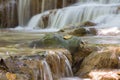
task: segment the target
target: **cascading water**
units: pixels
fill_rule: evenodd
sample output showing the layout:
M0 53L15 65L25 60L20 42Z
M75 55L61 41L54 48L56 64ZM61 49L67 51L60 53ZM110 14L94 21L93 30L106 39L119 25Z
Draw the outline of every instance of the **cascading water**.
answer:
M19 0L18 4L19 2L18 8L19 22L19 26L22 26L26 25L30 18L30 4L31 0L26 0L22 1L24 0Z
M18 14L16 21L18 20L19 24L17 28L18 29L22 28L22 30L24 29L29 31L30 30L42 30L46 30L46 32L49 32L49 30L58 29L56 30L61 29L70 26L75 26L82 23L87 21L91 21L96 24L96 26L92 26L93 29L94 27L97 31L98 36L87 36L88 43L89 42L91 38L95 40L91 40L93 44L94 43L99 44L106 43L114 44L115 43L120 43L120 38L113 35L115 35L120 34L120 6L120 0L18 0L18 5L19 6L16 6L17 2L16 3L17 0L5 0L8 2L3 4L5 5L0 5L0 12L7 13L5 17L5 15L1 18L0 17L0 22L7 22L7 25L11 25L12 22L14 22L14 18L16 13L13 12L17 11L15 7L18 7ZM31 79L34 80L56 80L61 79L59 80L75 79L79 79L77 78L70 78L68 77L73 77L73 75L71 67L72 62L71 58L71 54L66 50L60 50L52 51L54 50L49 50L47 51L42 53L41 51L37 53L24 55L24 56L11 57L6 59L6 63L9 68L10 72L11 72L26 76ZM25 41L23 41L18 39L17 40L11 39L13 41L9 42L7 37L4 38L0 41L6 42L8 41L7 45L12 42L12 43L16 44L20 43ZM70 6L69 7L65 7L66 6L73 2L77 2L77 3ZM66 38L66 34L65 36L64 36L66 40L70 38L74 36L68 35L67 38ZM6 47L10 48L14 48L11 45L10 46L6 46ZM20 47L19 45L15 45L16 49ZM24 35L23 34L22 38L29 37ZM101 38L98 40L93 37ZM83 37L80 38L85 39L86 36ZM86 26L85 28L89 28L89 26ZM18 33L18 37L21 38L19 34ZM108 37L112 35L111 39ZM103 35L108 35L107 36L103 37ZM85 27L83 25L82 27L83 29ZM11 36L8 33L7 36ZM5 18L6 19L2 20L2 18ZM30 80L28 79L22 79L25 80ZM117 38L119 39L115 40L113 40ZM29 43L26 38L27 43ZM36 34L39 36L39 33ZM30 36L32 33L31 34L28 33ZM3 47L3 45L5 46L6 45L2 44ZM105 37L106 39L104 42ZM22 44L25 46L27 45ZM21 47L20 49L22 51ZM57 9L60 8L62 9ZM55 10L50 10L53 9ZM25 34L27 33L22 33Z
M57 28L62 28L67 25L73 24L73 25L77 23L80 23L94 19L98 16L108 14L114 14L118 13L117 9L117 5L108 5L110 6L103 5L99 4L101 5L95 4L89 4L87 5L82 5L78 6L68 7L68 9L66 8L57 12L55 16L54 18L53 16L53 23L51 25L52 27Z
M68 50L62 49L57 49L55 50L48 50L44 51L44 50L36 54L32 54L27 56L26 54L26 56L14 57L12 59L10 58L6 59L7 63L6 63L9 67L10 65L9 70L11 70L13 72L17 73L18 72L23 74L26 75L26 74L30 76L28 78L31 80L59 80L60 78L67 77L72 77L73 75L71 67L71 55ZM27 79L23 79L21 80L25 80ZM15 60L15 61L13 60L14 58Z
M111 34L112 35L116 35L120 34L120 23L119 25L120 21L119 18L120 20L120 14L110 14L112 15L107 15L101 16L92 21L98 24L99 25L95 26L98 30L98 35L107 35Z
M73 1L69 3L68 2L67 0L60 0L62 1L54 0L33 0L35 1L31 0L18 0L18 18L19 22L18 26L20 26L25 27L32 16L37 14L41 12L43 12L47 10L61 8L66 6L72 3Z
M91 1L86 1L87 4L76 4L69 7L68 7L61 9L50 11L44 12L41 14L39 14L33 17L28 24L27 27L24 28L29 29L37 29L35 28L39 29L38 28L42 29L43 28L58 29L64 28L65 26L74 25L82 23L86 21L94 20L100 16L101 16L116 14L116 15L120 13L120 12L119 8L120 4L115 2L120 2L117 0L114 1L110 0L106 3L115 3L117 4L103 4L91 3L87 3ZM99 2L104 3L104 1L100 1L102 0L98 1ZM45 21L44 18L47 18ZM82 2L81 0L80 2Z

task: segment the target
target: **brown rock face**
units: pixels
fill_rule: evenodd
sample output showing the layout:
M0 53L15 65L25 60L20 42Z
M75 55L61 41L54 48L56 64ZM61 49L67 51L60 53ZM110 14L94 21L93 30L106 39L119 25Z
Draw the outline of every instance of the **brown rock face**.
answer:
M80 66L79 70L77 74L78 75L83 77L84 75L88 74L91 70L102 69L118 69L119 67L119 59L120 51L120 47L108 47L104 49L103 49L100 51L96 51L92 53L85 58Z

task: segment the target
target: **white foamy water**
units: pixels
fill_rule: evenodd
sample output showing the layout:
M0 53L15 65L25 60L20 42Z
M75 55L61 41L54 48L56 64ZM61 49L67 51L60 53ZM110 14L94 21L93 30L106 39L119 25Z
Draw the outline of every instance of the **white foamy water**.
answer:
M92 21L98 24L98 27L102 26L101 27L103 26L104 28L105 26L108 27L120 27L120 23L119 25L120 21L120 14L114 14L110 15L106 15L100 16L94 20Z
M97 25L97 26L94 27L98 30L98 35L113 35L111 36L116 35L120 35L120 14L113 14L111 15L107 15L101 16L97 18L94 20L92 21L98 24Z
M42 19L44 19L41 17L49 15L50 13L51 12L47 11L41 14L35 15L29 22L26 28L27 29L33 29L38 28L39 29L43 27L44 29L44 23ZM42 27L39 27L40 26Z
M98 35L110 35L115 36L116 35L120 35L120 29L117 27L110 27L112 28L108 28L100 29L98 31Z
M111 3L120 3L120 0L78 0L78 2L85 3L93 2L102 3L108 3L106 4Z
M25 27L20 26L16 27L18 28L12 29L10 29L14 31L14 30L18 31L29 32L58 32L60 30L58 29L47 28L45 29L33 29Z

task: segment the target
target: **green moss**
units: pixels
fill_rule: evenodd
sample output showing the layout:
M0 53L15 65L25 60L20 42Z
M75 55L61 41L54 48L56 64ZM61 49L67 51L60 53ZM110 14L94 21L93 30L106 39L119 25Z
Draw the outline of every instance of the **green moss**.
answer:
M71 51L72 52L78 48L81 41L79 37L74 36L71 38L66 40L66 38L65 40L63 35L55 34L49 34L47 35L41 39L37 41L33 41L30 45L30 47L34 47L35 44L37 48L65 48Z

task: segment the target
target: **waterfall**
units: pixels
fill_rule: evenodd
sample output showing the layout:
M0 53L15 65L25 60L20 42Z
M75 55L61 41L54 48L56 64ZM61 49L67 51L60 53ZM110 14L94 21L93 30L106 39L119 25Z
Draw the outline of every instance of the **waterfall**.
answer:
M61 1L55 0L18 0L18 22L19 22L18 26L25 27L32 16L45 11L47 10L61 8L66 6L72 3L71 1L69 4L67 0L59 0Z
M84 5L69 7L62 10L59 10L56 14L54 18L53 16L53 21L52 25L50 25L51 27L58 28L63 28L65 26L72 24L80 23L94 19L99 16L101 15L110 14L116 14L118 13L117 6L119 5L108 5L110 6L106 5L91 4L89 5Z
M6 59L7 63L6 63L9 67L10 65L9 70L11 70L13 72L17 73L21 73L25 75L28 75L28 78L33 80L59 80L60 78L67 77L72 77L73 75L71 67L71 61L72 63L71 58L72 58L71 55L68 50L62 49L55 49L53 50L41 50L40 52L32 54L26 55L22 55L17 57L9 58ZM21 80L26 80L24 79L23 79Z
M43 79L46 80L53 80L52 74L49 66L47 62L46 61L42 61L42 65L45 66L43 68L44 72L43 73L44 75Z
M30 1L32 0L19 0L18 4L19 3L18 7L19 5L18 9L18 13L19 17L18 15L19 21L19 26L25 26L28 22L30 18Z
M82 4L76 4L78 5L68 7L61 9L56 10L52 12L50 11L45 12L41 14L34 16L30 21L27 27L25 28L31 28L35 29L36 27L39 28L37 27L41 28L44 27L44 28L47 26L43 26L46 24L43 19L44 16L48 17L48 21L49 25L48 23L47 28L58 29L60 29L64 27L65 26L69 26L70 24L74 25L78 23L81 23L87 21L92 20L98 17L99 16L103 15L116 14L120 13L119 9L117 8L119 8L119 4L99 4L94 3L90 4L86 4L80 5Z
M61 9L49 10L45 12L43 12L32 17L28 24L24 29L37 29L35 30L42 29L61 29L67 26L69 26L73 25L73 26L77 24L80 24L87 21L92 21L96 23L101 24L101 26L100 27L104 25L104 26L108 26L107 25L111 18L112 20L114 17L108 17L111 15L118 15L120 12L119 5L120 7L120 0L77 0L77 3L68 7L63 8ZM118 20L120 19L115 18L113 22L113 20L111 22L112 25L111 26L115 25L119 25L119 21ZM64 1L62 1L63 6L67 3L66 0ZM104 24L96 21L100 20L101 19L104 23ZM105 16L107 19L106 23L104 22ZM45 3L46 2L41 3L44 5ZM103 17L104 15L104 19L102 19ZM57 3L57 2L58 1L54 2ZM41 7L44 8L44 7L45 6ZM96 26L99 27L99 26L100 25Z

